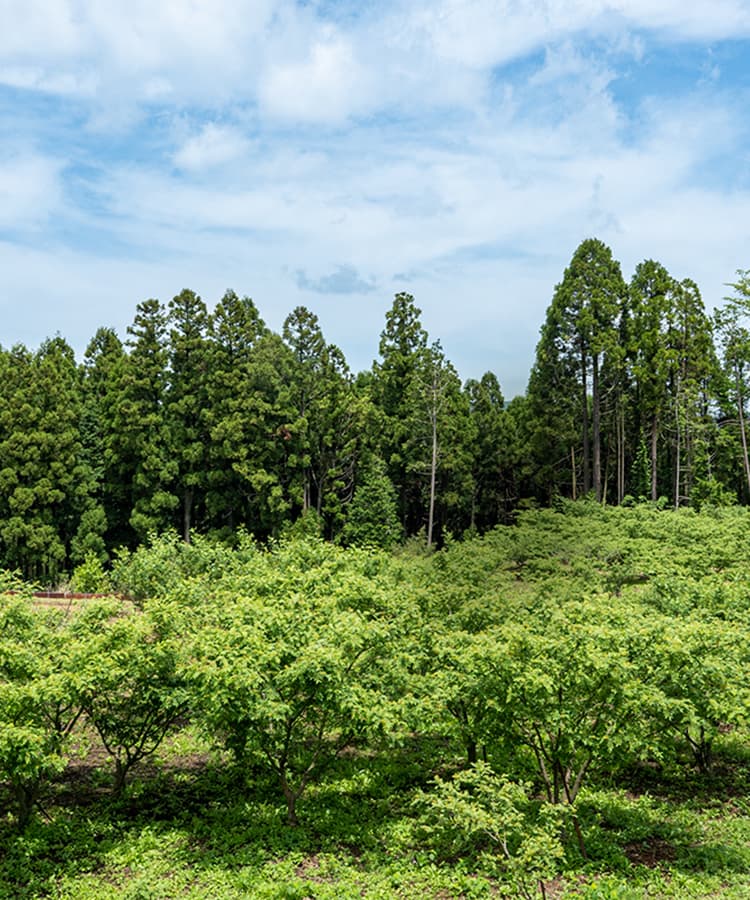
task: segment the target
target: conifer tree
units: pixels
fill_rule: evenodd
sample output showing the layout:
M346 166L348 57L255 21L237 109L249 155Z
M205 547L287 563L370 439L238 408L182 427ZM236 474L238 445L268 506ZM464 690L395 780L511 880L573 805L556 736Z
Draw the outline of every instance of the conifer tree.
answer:
M410 294L400 293L395 296L392 308L386 313L386 324L380 338L379 351L380 361L374 363L370 396L381 417L378 423L378 438L374 444L385 462L388 475L397 492L400 518L406 534L415 533L423 522L423 511L420 479L415 461L409 457L412 383L416 375L422 353L426 350L428 337L420 321L421 311Z
M130 537L128 520L130 512L123 486L119 479L113 430L120 399L119 391L123 369L126 363L125 348L113 329L103 327L98 329L86 349L81 369L82 411L81 430L84 458L93 474L97 500L96 511L89 512L87 516L98 518L104 525L107 545L111 547L126 544ZM83 547L78 553L79 558L87 554Z
M654 502L658 496L658 449L662 428L666 426L665 420L669 396L668 385L669 359L667 339L667 326L671 308L674 302L675 282L661 264L652 260L646 260L637 266L630 285L632 316L629 332L628 351L634 382L635 395L633 405L637 418L637 443L647 442L650 462L650 497Z
M59 336L43 342L38 351L33 354L20 344L2 354L0 396L0 553L5 567L20 569L27 578L54 582L66 566L74 538L85 538L80 529L82 516L93 506L94 477L85 460L80 439L81 402L77 369L72 348ZM88 517L83 528L100 541L96 518Z
M134 320L127 330L129 336L126 343L130 350L119 377L119 401L113 413L112 452L129 510L129 524L135 536L142 541L151 533L163 531L171 526L173 513L180 501L174 492L177 465L171 453L171 445L165 407L167 383L166 313L158 300L150 299L138 304Z
M386 473L385 464L375 456L359 477L353 499L348 505L346 511L346 521L342 531L342 540L345 545L370 546L390 550L400 539L402 535L398 514L396 493Z
M361 406L355 393L352 376L343 354L335 345L326 343L316 316L304 307L298 307L286 318L283 329L283 338L292 355L290 397L297 415L290 428L290 463L298 468L297 489L302 513L313 510L324 519L328 536L332 535L343 522L343 504L351 499L361 426Z
M713 438L714 423L709 419L712 385L716 378L718 369L710 321L706 315L701 294L695 282L685 278L675 286L673 303L669 311L667 327L668 381L670 392L670 418L673 424L672 437L672 477L674 504L677 508L684 502L690 502L692 489L697 479L712 479L709 445Z
M593 490L597 501L603 497L602 464L602 372L607 355L616 347L619 339L619 320L627 291L618 263L607 246L597 239L587 239L580 244L554 293L537 350L537 358L528 389L539 403L546 403L557 415L559 402L562 411L577 410L579 445L581 452L583 493ZM565 450L557 443L556 456ZM575 466L571 459L572 476ZM575 445L570 456L575 457ZM557 428L558 433L569 430Z
M214 530L231 533L239 524L257 530L257 512L254 506L254 494L249 481L236 468L256 449L250 445L252 427L249 420L251 395L254 390L252 372L258 343L268 331L253 301L247 297L240 298L234 291L227 291L209 319L209 358L207 392L206 425L210 437L207 450L206 503L208 519Z
M176 489L182 508L181 525L183 540L189 544L196 507L202 504L206 486L208 435L207 408L210 356L207 336L208 312L202 299L192 291L185 289L170 301L168 318L169 330L168 354L169 358L169 379L165 399L166 403L165 414L169 437L170 455L175 467Z
M473 484L469 527L484 530L506 520L516 498L516 488L514 474L513 442L511 421L505 414L505 403L499 381L494 373L486 372L479 381L470 378L463 387L468 401L472 428L471 460Z
M737 275L738 281L728 285L734 289L734 295L725 299L725 305L715 312L715 321L723 352L723 363L728 385L729 399L735 411L741 451L742 468L745 482L745 498L750 500L750 455L748 451L747 402L750 391L750 271L738 270Z
M233 455L232 468L241 480L242 492L250 512L246 524L249 529L260 536L277 535L293 513L292 493L298 474L290 449L292 438L291 423L296 419L290 389L293 364L290 351L278 334L266 330L253 346L252 358L242 384L239 404L233 417L222 428L222 435ZM219 432L214 431L212 440L216 440Z

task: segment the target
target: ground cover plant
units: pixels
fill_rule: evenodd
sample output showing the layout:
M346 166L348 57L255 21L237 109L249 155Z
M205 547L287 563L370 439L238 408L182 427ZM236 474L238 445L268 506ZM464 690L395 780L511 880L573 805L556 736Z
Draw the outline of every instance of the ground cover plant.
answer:
M332 897L750 897L750 738L747 727L750 705L750 516L743 510L664 511L651 504L612 508L581 501L521 514L517 523L430 553L337 547L304 534L261 547L243 535L230 547L198 537L189 545L167 535L120 557L107 576L117 597L49 610L7 572L0 597L0 898Z

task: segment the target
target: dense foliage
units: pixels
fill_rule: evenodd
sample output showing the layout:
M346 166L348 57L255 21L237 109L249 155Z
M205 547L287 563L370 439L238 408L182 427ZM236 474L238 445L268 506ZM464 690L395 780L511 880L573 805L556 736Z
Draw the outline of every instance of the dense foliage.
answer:
M46 583L57 581L90 556L111 561L119 547L135 548L151 534L174 529L188 542L197 533L233 540L242 528L262 540L276 538L304 518L304 530L341 543L387 547L419 533L427 546L510 522L518 509L589 495L617 505L644 498L673 507L723 506L750 501L750 467L746 429L750 363L750 274L740 271L725 306L709 319L694 281L673 278L658 261L643 261L627 284L609 247L592 238L581 243L555 290L543 325L527 393L506 403L495 373L463 383L438 342L429 339L412 296L398 293L388 313L372 370L353 375L340 349L326 341L316 315L301 306L291 312L278 335L265 325L253 301L229 291L211 310L193 291L184 290L165 305L153 298L139 304L124 343L110 328L99 328L79 365L63 337L55 337L33 352L21 345L0 350L0 565Z
M630 507L604 507L592 501L559 501L556 510L526 511L517 522L428 554L414 543L392 556L374 547L342 549L314 535L285 537L264 547L241 535L234 547L196 535L190 545L173 535L120 555L109 577L91 557L80 577L111 578L111 589L129 596L50 609L7 574L0 595L0 897L128 897L539 896L634 897L747 896L750 825L744 787L750 765L748 714L750 710L750 516L744 508L665 511L648 502Z

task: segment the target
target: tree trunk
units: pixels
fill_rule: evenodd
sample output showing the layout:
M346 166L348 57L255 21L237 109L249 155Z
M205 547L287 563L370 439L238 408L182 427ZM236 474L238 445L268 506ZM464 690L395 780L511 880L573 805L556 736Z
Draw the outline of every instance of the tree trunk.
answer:
M129 766L128 766L127 762L123 762L119 757L115 757L115 775L113 783L113 792L115 796L120 796L124 789L127 774Z
M591 489L590 460L590 447L588 421L588 394L587 371L587 360L585 352L582 350L581 357L582 387L582 433L583 455L583 491L584 495L588 494Z
M686 415L685 420L685 464L682 468L682 495L687 502L689 507L693 491L693 473L695 469L695 460L694 456L695 444L695 440L689 419Z
M192 511L194 495L193 487L185 489L183 496L183 539L185 543L190 544L191 540L191 531Z
M588 855L585 844L581 827L577 814L573 813L572 816L572 822L576 836L580 853L584 860L588 860Z
M622 502L625 495L625 462L626 450L625 446L626 442L625 437L625 412L621 402L618 405L618 497L617 501L619 506Z
M588 854L586 849L582 831L577 815L573 809L573 805L577 794L577 789L572 793L570 789L568 772L564 771L561 764L557 763L556 765L559 769L559 777L564 789L565 799L568 806L571 810L571 820L573 825L581 855L584 860L588 860Z
M437 430L437 415L436 410L433 410L432 417L432 452L430 482L430 490L427 541L427 547L431 548L433 541L434 509L435 502L436 474L438 453Z
M309 476L306 472L303 476L303 495L302 514L304 515L309 509L311 505L310 500L310 494L311 496Z
M593 429L593 486L597 502L601 502L602 498L601 455L601 436L599 382L599 355L594 353L593 358L592 391L593 395L592 423Z
M740 375L737 364L735 362L735 372L737 396L738 415L739 421L743 455L743 462L748 490L748 495L750 498L750 461L748 455L747 437L744 414L744 399L742 395Z
M695 739L691 736L689 730L684 733L691 749L695 763L702 774L710 774L712 767L712 743L711 739L706 737L704 725L701 725L699 737Z
M674 487L674 508L677 509L680 505L681 458L681 430L679 408L679 382L678 385L678 391L676 403L676 449L675 464Z
M282 788L287 806L287 822L290 826L295 827L300 825L296 814L296 805L297 795L290 786L287 780L285 772L281 771L281 776Z
M19 830L23 831L29 823L32 815L37 793L38 784L35 780L34 782L16 782L13 787L18 809L17 818L17 825Z
M655 413L652 418L651 427L650 455L651 475L651 500L656 502L658 489L657 478L657 459L658 437L658 418Z

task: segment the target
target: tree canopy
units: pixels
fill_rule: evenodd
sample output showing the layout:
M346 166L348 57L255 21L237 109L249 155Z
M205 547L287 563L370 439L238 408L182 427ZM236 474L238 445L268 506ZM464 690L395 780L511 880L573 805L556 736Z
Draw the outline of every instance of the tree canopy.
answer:
M579 244L550 299L525 395L506 400L495 372L463 383L439 341L429 338L413 295L396 293L380 336L379 353L370 370L352 374L342 350L326 340L317 315L301 305L288 314L279 335L266 326L253 300L228 290L213 308L188 288L163 305L157 298L139 302L123 343L111 328L98 328L79 364L62 336L49 339L35 352L21 345L0 350L0 563L51 583L92 554L106 564L120 547L134 548L152 533L175 529L189 542L198 533L234 540L242 528L264 540L276 538L301 518L331 541L390 543L421 534L426 547L441 546L453 536L491 529L526 507L592 495L599 502L621 504L645 500L677 507L750 502L750 468L747 432L748 364L748 272L740 270L724 306L708 317L696 283L673 275L652 258L638 264L628 285L610 248L593 237Z

